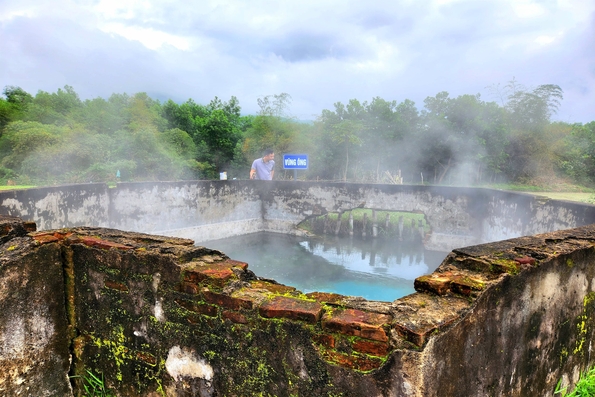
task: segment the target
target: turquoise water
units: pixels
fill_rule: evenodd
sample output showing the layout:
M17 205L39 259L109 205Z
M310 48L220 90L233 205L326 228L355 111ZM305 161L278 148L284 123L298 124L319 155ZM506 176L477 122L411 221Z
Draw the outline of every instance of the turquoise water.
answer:
M249 263L249 267L257 276L273 279L280 283L292 286L306 293L316 291L363 297L370 300L391 301L415 292L413 286L414 278L430 273L442 262L447 252L426 251L421 243L370 239L326 237L322 238L306 238L274 233L261 232L252 234L205 242L196 244L223 251L229 257Z

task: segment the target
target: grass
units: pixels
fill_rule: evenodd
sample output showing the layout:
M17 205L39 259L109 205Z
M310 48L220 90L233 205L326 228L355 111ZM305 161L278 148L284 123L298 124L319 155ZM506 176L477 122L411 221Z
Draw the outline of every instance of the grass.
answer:
M0 186L0 191L7 190L26 189L30 188L34 188L37 186L20 185L18 186Z
M102 374L98 377L90 371L86 369L86 375L83 376L83 382L84 392L83 397L116 397L110 390L106 388Z
M417 221L421 219L425 226L425 221L424 214L407 212L387 211L377 210L376 213L378 223L384 223L386 219L386 215L388 214L391 223L397 223L399 219L402 215L404 223L410 223L413 219ZM356 208L350 211L352 212L354 222L363 221L364 213L368 214L367 215L368 222L372 222L372 209ZM328 213L329 220L336 221L338 216L338 213ZM349 217L349 211L345 211L342 215L341 221L348 221Z
M588 397L595 396L595 367L593 367L587 371L582 373L576 386L574 390L570 392L567 391L567 387L561 388L561 379L557 384L554 396L558 395L562 397Z
M543 196L547 197L551 199L568 201L581 202L586 203L595 204L595 193L586 193L580 192L582 193L568 192L529 192L532 194L539 196Z
M560 200L595 204L595 189L587 187L565 183L558 183L550 186L542 186L515 184L516 185L506 184L496 184L485 186L489 188L498 189L521 192L545 197L556 200Z

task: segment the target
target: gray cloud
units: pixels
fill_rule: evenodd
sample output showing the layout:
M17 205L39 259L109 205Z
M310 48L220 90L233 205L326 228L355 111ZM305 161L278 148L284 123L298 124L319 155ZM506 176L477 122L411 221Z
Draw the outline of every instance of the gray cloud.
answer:
M94 1L58 0L49 5L40 0L7 0L0 5L0 86L17 85L32 93L39 89L52 92L66 84L71 85L83 98L106 97L113 93L146 92L161 99L208 101L215 96L225 99L233 95L238 97L245 113L257 112L256 98L285 91L293 97L292 112L299 118L311 118L338 101L345 102L354 97L362 101L378 96L388 100L412 99L421 107L424 98L445 90L452 96L481 93L484 100L491 99L485 87L499 83L504 84L513 77L528 86L551 83L560 85L565 90L565 99L557 117L562 120L587 122L595 119L595 4L574 0L568 3L503 1L436 0L384 2L332 1L292 1L272 3L264 0L190 3L153 1L140 4L109 0Z

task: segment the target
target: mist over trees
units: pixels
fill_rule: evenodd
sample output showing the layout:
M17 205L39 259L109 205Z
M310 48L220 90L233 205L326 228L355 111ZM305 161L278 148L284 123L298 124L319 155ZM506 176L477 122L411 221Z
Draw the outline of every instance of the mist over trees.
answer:
M266 148L274 149L278 157L275 178L291 179L294 171L284 172L280 159L283 153L308 153L310 157L309 169L298 173L303 179L388 183L399 182L466 185L511 183L547 186L561 182L589 186L595 185L595 121L586 124L553 122L552 118L563 99L563 90L552 83L528 89L514 79L503 86L491 86L493 100L485 101L478 95L461 95L453 98L445 91L426 98L420 110L412 100L394 101L376 97L369 101L350 100L345 104L336 101L332 109L324 109L314 122L298 121L291 116L291 95L284 93L258 98L259 112L255 115L242 115L239 100L232 96L227 102L216 97L207 104L198 104L191 99L179 104L171 100L161 103L144 93L112 95L106 99L81 100L73 87L67 86L52 93L40 91L34 96L18 87L6 86L0 99L0 182L41 185L71 183L195 179L217 179L220 172L226 171L229 178L248 179L250 163Z

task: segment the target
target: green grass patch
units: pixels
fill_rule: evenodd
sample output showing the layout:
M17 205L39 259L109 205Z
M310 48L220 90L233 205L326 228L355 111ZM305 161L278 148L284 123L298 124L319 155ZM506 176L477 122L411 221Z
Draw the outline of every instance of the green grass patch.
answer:
M587 371L582 373L577 384L576 385L575 389L570 392L567 391L567 387L561 388L561 379L557 384L554 396L569 397L586 397L595 396L595 367L593 367Z
M481 187L513 191L535 193L540 192L563 193L595 193L595 188L565 183L556 183L558 184L544 185L516 184L495 184L481 185Z
M83 385L84 391L83 396L86 397L116 397L105 385L102 373L98 376L92 372L86 369L86 375L82 376L83 380Z
M389 223L398 224L400 217L403 217L404 224L411 224L412 220L417 222L422 221L422 225L426 225L424 214L408 212L386 211L378 210L380 211L376 211L376 219L378 224L385 224L387 215L389 216ZM367 222L372 222L373 209L357 208L343 213L340 221L345 222L349 221L350 212L352 213L354 222L363 222L364 214L367 216ZM339 213L329 213L328 216L329 221L337 221Z
M23 185L19 185L17 186L0 186L0 191L7 190L28 189L31 188L35 188L36 186Z

